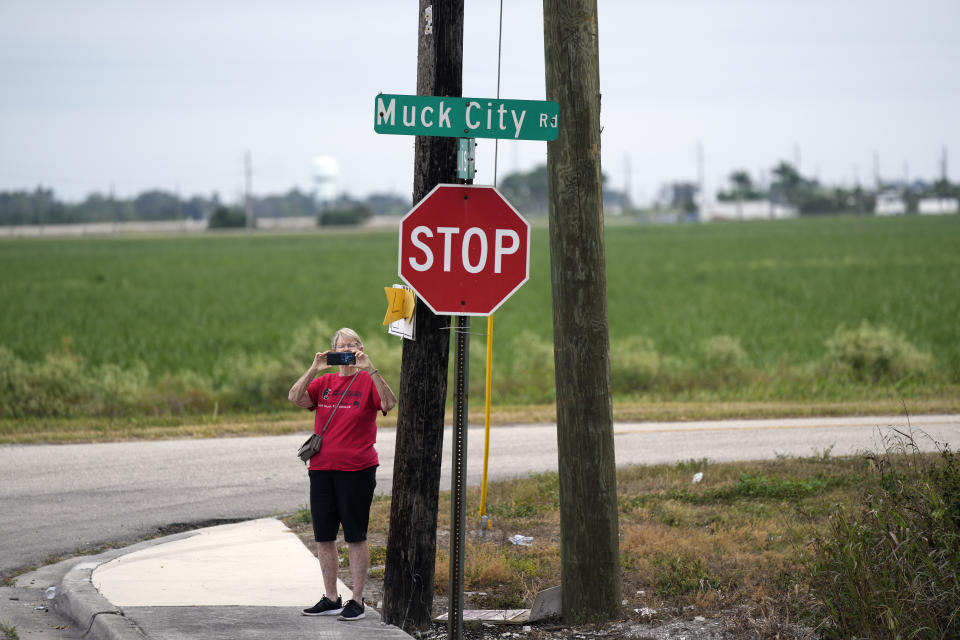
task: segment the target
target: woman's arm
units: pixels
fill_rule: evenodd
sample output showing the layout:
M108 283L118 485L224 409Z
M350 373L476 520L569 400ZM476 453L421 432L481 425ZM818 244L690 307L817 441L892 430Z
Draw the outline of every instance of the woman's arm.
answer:
M297 406L305 409L309 409L314 405L307 391L309 384L316 376L319 371L323 368L320 364L325 363L326 352L316 354L314 362L305 374L293 385L288 394L288 400Z
M381 409L384 415L397 404L397 399L394 393L384 379L373 365L368 355L362 349L356 352L357 361L356 366L370 374L372 381L379 394L381 402Z
M396 404L397 399L394 393L380 373L375 368L371 367L367 370L381 398L381 408L384 414L390 411Z

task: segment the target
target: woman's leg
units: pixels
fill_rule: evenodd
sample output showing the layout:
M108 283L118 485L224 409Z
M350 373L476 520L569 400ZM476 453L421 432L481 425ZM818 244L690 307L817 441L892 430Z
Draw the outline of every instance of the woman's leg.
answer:
M369 567L369 553L367 540L356 542L348 542L349 557L352 580L352 599L358 603L362 603L363 591Z
M367 531L371 506L376 484L375 477L377 466L354 472L344 472L336 476L337 488L338 512L343 526L344 538L348 546L352 581L353 600L359 604L363 603L362 597L369 566L369 549L367 541Z
M340 524L336 506L333 476L334 472L312 470L309 472L311 509L315 541L317 542L317 555L321 568L326 596L336 603L338 595L337 584L339 561L336 544L336 539Z
M324 583L325 595L331 600L336 602L338 595L337 582L339 563L339 559L335 540L326 542L317 542L317 554L321 569ZM353 562L352 553L351 554L351 570Z

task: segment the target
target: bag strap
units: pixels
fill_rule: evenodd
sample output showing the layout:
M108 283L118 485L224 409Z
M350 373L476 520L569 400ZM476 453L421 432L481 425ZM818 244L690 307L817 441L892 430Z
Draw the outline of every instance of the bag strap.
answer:
M355 380L359 374L359 370L351 379L346 388L341 395L334 409L329 416L324 426L319 435L322 437L334 414L339 407L343 399L346 395Z

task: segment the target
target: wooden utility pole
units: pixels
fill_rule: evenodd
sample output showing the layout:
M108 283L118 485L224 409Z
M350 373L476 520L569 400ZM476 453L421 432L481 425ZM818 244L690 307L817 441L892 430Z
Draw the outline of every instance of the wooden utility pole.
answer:
M390 524L384 580L383 621L409 631L428 629L431 623L436 549L436 535L450 336L450 316L437 316L418 298L415 313L415 341L404 340L400 383ZM435 3L431 0L419 0L417 95L461 97L464 0ZM457 138L416 136L415 151L413 202L419 202L437 183L456 183Z
M613 433L602 201L598 29L596 0L543 0L546 80L546 98L559 103L559 137L548 144L549 222L558 430L558 446L561 534L561 574L563 619L569 623L611 619L620 613L617 491Z

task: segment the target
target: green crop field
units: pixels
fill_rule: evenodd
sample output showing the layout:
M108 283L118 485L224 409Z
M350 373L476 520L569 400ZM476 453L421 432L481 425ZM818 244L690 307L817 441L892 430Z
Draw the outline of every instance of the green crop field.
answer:
M340 325L359 330L378 366L397 379L401 344L380 325L387 305L382 288L398 282L396 231L266 235L229 234L180 237L41 238L0 240L0 416L113 414L136 411L205 413L215 402L225 409L260 410L283 406L286 390ZM670 226L615 225L606 232L608 300L614 390L617 399L814 400L955 395L960 387L960 216L911 218L827 218L790 221ZM494 389L498 402L548 402L553 398L552 323L547 229L537 228L532 235L531 280L500 309L495 318ZM482 390L485 320L474 318L471 375L475 391Z

